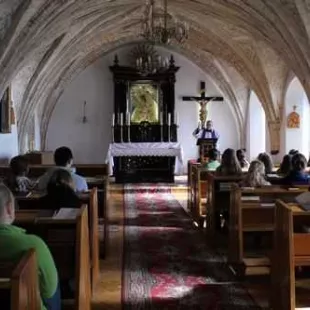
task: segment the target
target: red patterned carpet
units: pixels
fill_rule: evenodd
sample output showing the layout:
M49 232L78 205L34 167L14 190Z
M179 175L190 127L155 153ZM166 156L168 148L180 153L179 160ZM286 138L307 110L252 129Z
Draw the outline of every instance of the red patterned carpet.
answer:
M253 301L249 294L240 284L236 283L225 262L224 258L208 249L202 233L193 226L192 222L170 191L170 187L163 185L153 185L126 185L124 189L125 224L124 237L123 289L122 293L123 309L147 310L188 310L192 309L199 310L230 310L248 310L261 309Z

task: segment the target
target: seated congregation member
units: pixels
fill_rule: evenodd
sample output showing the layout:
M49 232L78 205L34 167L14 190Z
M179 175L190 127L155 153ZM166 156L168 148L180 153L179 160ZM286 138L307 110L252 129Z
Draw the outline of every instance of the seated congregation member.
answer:
M238 151L237 149L236 155L240 165L242 169L248 169L250 165L250 163L246 160L245 151L244 149L239 149Z
M240 175L242 174L242 170L239 163L237 159L235 150L229 148L224 151L223 156L222 154L221 164L216 170L216 175L227 176Z
M258 160L253 160L255 161L252 161L248 170L248 172L245 178L241 184L241 186L246 187L257 187L271 185L265 178L265 167L263 163Z
M50 310L60 310L61 306L60 291L58 281L58 275L53 258L47 246L42 239L35 235L27 234L25 230L13 225L15 217L15 211L14 198L12 193L4 184L0 184L0 261L5 262L17 262L29 249L34 249L36 254L36 259L38 267L38 278L41 300L41 310L45 309Z
M41 198L42 206L47 209L73 208L77 208L81 207L82 203L75 191L72 177L70 172L64 169L55 170L51 177L47 186L47 194Z
M218 160L219 153L216 149L212 149L208 152L208 156L209 160L204 166L204 168L207 168L209 170L215 170L220 166L220 162Z
M292 155L288 154L284 156L280 165L279 169L277 170L277 174L279 174L285 176L289 174L292 169Z
M288 154L292 156L299 153L299 151L294 149L291 149Z
M273 171L273 163L271 157L268 153L260 153L257 159L263 163L265 167L265 174L271 174Z
M27 193L35 188L36 184L37 183L31 180L27 177L27 175L29 170L28 163L27 159L23 156L19 155L20 156L13 157L10 162L10 176L8 177L7 184L10 189L15 193Z
M309 184L310 178L310 177L306 172L307 161L304 155L299 153L295 154L292 158L292 169L290 173L285 177L280 180L279 182L284 185L295 185L293 184L300 185L305 185Z
M54 159L56 166L48 170L39 180L39 185L38 183L39 190L46 190L48 184L51 177L55 170L62 169L66 170L70 172L73 180L74 188L75 190L80 192L89 190L88 189L88 188L86 180L81 176L80 176L74 172L72 167L73 161L73 155L71 150L67 147L61 147L57 149L56 150L54 154Z

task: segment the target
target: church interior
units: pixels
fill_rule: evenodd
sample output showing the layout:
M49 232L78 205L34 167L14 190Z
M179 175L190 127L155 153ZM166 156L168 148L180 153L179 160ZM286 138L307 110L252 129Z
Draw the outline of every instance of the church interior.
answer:
M277 310L310 309L310 0L35 0L1 0L0 8L0 308L6 310L58 310L62 309L93 310L101 309L114 310L239 310L270 309Z

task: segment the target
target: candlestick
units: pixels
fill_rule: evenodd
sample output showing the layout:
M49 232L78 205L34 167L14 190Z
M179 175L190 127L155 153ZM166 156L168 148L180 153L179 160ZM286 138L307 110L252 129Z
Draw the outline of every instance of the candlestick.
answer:
M126 125L129 126L130 124L130 119L131 117L130 112L126 112Z
M123 113L120 113L120 125L123 126Z
M168 126L171 126L171 113L168 113Z
M160 125L163 125L163 114L164 113L160 112Z
M115 115L113 112L112 117L112 127L116 126L115 125Z

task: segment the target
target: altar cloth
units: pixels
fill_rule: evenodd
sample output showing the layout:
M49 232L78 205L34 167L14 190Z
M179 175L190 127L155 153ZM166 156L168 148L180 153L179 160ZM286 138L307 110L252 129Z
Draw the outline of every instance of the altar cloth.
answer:
M176 158L174 171L175 175L181 175L183 172L183 151L180 143L174 142L157 142L155 143L147 142L145 143L114 143L110 144L107 156L106 161L109 165L110 176L113 172L113 166L114 164L113 157L130 156L167 156Z

